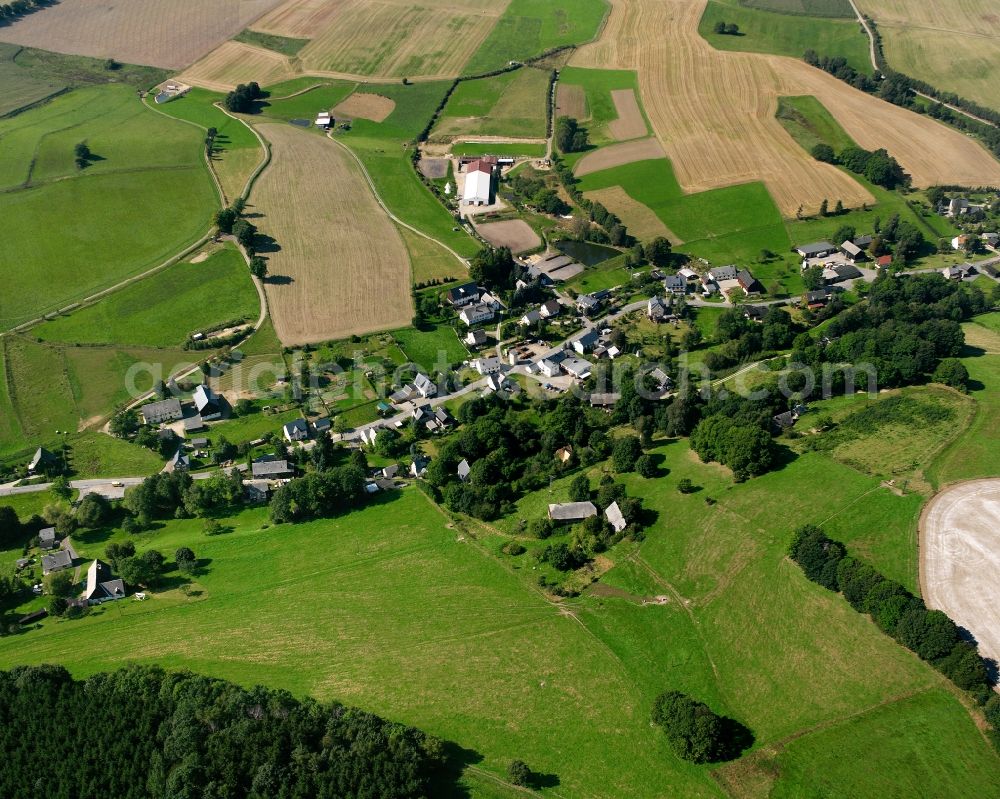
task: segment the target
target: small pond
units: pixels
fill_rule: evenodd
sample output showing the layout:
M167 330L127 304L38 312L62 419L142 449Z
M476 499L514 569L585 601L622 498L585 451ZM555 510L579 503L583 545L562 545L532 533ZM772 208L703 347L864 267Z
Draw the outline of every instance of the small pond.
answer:
M555 243L554 247L564 254L589 267L597 265L609 259L621 255L620 251L610 247L589 242L572 240L564 240Z

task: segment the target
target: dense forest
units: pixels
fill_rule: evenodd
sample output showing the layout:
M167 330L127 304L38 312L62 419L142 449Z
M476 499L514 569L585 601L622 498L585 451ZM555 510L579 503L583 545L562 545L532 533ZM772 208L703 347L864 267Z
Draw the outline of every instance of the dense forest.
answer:
M154 667L133 666L77 681L61 666L37 666L0 672L0 746L4 754L4 767L0 769L0 796L66 799L102 796L117 799L252 799L418 797L440 794L442 786L431 784L443 762L443 743L422 732L343 705L296 699L286 692L258 687L247 690L228 682L186 673L170 673Z

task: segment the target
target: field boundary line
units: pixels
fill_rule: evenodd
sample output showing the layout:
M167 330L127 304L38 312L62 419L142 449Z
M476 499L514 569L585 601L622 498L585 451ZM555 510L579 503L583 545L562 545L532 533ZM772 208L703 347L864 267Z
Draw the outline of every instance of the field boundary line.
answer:
M468 261L447 245L435 238L404 221L394 214L388 207L378 192L365 165L352 149L336 139L328 131L327 138L332 142L346 151L360 168L363 175L378 204L392 221L424 238L437 244L449 252L464 266L468 269Z

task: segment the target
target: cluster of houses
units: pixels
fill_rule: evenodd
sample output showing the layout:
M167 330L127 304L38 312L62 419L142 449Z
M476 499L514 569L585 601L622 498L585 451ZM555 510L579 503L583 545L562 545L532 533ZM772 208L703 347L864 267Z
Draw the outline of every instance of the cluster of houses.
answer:
M740 290L747 296L764 293L764 287L749 270L737 268L733 264L711 268L703 275L699 275L693 270L686 268L679 270L676 276L668 276L665 281L665 291L676 296L685 294L690 283L700 280L702 294L707 297L716 294L726 294L734 290Z
M193 392L190 404L182 404L178 398L174 397L146 404L140 407L139 411L145 423L149 425L167 424L182 420L184 432L196 432L205 429L205 422L220 420L229 408L226 399L204 384L199 384Z
M492 321L503 305L499 299L475 283L468 283L449 289L445 296L446 302L457 310L459 319L467 326Z
M594 503L589 501L579 501L581 502L555 503L548 505L548 518L558 523L570 524L580 522L598 515L598 510ZM614 502L604 510L604 516L616 532L622 532L627 526L627 522L617 502Z
M962 234L951 239L951 247L955 250L964 250L971 239L978 238L984 247L991 249L996 249L1000 243L1000 234L993 232L986 232L977 235L973 233Z
M867 250L873 241L872 237L867 235L844 241L840 246L827 241L815 242L797 246L794 251L802 258L801 265L802 270L814 267L821 268L824 282L828 285L861 278L863 274L856 264L870 260ZM892 258L888 255L877 258L874 265L882 269L892 264Z

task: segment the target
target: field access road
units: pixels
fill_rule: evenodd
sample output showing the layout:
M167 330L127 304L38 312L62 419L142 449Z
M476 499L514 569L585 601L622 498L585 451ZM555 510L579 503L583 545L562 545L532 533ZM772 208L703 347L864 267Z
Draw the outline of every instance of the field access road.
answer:
M922 594L929 608L942 610L974 636L984 657L1000 661L1000 477L962 482L943 489L925 506L919 524L920 584Z

